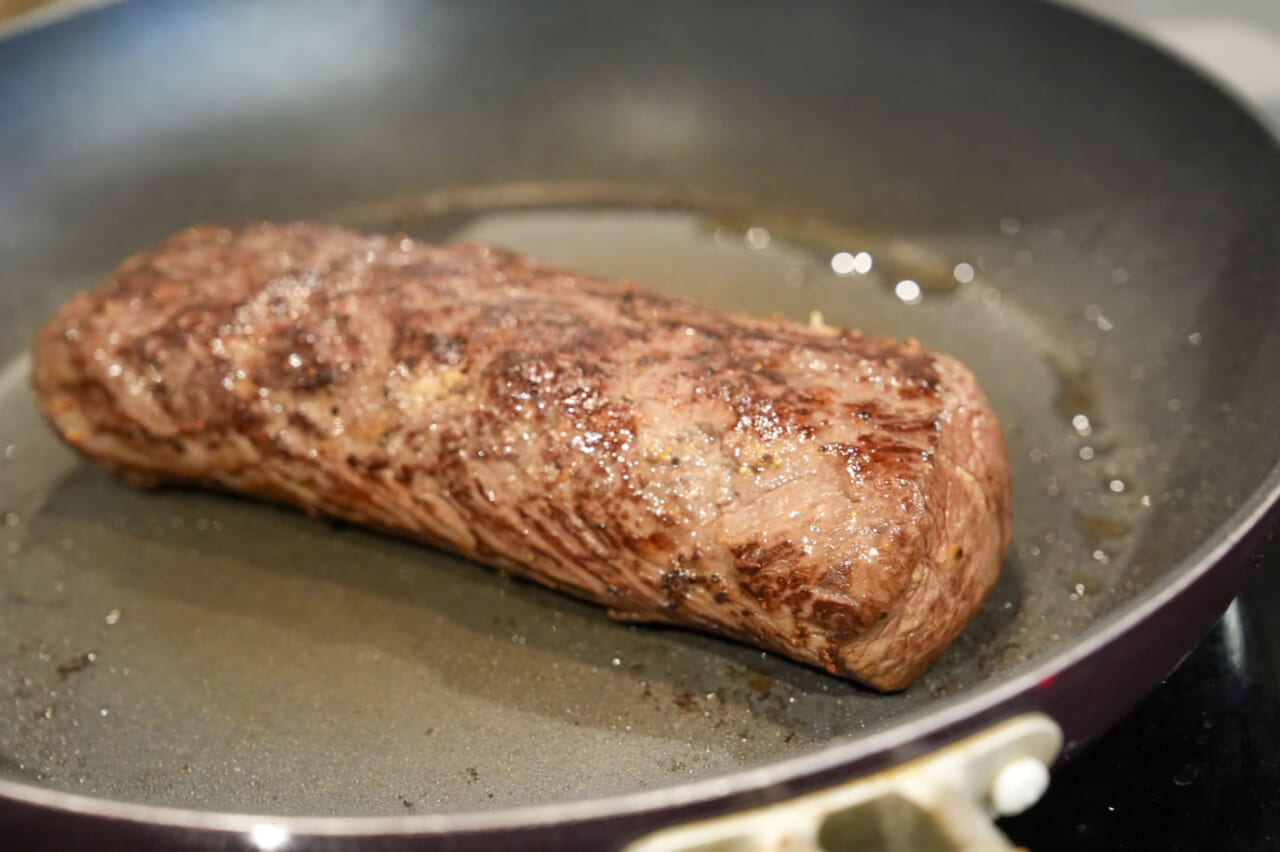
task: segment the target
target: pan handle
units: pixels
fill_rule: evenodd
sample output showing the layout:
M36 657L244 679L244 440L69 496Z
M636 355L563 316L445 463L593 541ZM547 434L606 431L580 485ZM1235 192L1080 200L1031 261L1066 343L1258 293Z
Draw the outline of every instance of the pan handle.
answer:
M775 805L660 831L629 844L624 852L836 852L870 850L885 852L1013 852L1014 847L994 823L995 817L1019 814L1038 801L1048 787L1050 765L1061 749L1062 733L1055 721L1040 713L1020 715L917 759L885 771Z

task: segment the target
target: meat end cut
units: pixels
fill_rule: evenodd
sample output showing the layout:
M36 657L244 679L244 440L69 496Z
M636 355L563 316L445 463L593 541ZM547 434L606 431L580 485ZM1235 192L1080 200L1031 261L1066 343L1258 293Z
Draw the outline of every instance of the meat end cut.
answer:
M1000 429L972 374L955 359L919 346L837 329L724 314L624 282L598 280L480 244L440 247L308 223L241 227L196 226L127 261L94 291L74 297L38 336L32 375L41 407L67 443L138 484L199 483L294 504L307 510L406 535L601 604L617 619L667 622L721 633L885 690L900 690L921 674L973 617L996 579L1009 536L1009 467Z

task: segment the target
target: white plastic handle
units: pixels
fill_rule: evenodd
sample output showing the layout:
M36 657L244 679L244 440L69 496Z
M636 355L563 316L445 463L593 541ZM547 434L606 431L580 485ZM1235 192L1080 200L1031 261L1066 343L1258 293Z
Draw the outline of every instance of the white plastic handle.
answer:
M1038 801L1049 785L1049 767L1061 748L1063 734L1055 722L1041 714L1027 714L1007 721L898 767L772 806L664 830L632 843L625 852L848 852L874 849L880 852L1014 852L1009 840L994 826L994 817L1018 814Z

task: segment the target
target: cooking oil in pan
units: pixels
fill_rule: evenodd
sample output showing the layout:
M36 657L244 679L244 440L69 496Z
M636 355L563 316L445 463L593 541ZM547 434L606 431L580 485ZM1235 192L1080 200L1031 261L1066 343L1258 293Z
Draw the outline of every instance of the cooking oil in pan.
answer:
M1140 431L1105 409L1102 390L1062 389L1080 360L1074 348L1004 291L994 260L964 251L964 240L883 238L806 219L686 203L660 194L544 193L527 188L340 211L329 218L371 230L402 230L433 240L484 240L602 276L622 278L734 311L791 316L919 340L957 355L976 372L1005 426L1015 475L1014 539L1002 579L974 624L923 680L901 695L881 696L758 650L690 632L615 624L593 607L422 547L242 499L183 490L135 491L72 456L41 422L26 385L27 363L14 363L0 377L1 512L0 775L56 788L158 804L246 812L353 814L446 812L534 804L651 789L764 764L877 729L951 698L1067 640L1141 586L1129 554L1143 527L1141 473L1156 464Z

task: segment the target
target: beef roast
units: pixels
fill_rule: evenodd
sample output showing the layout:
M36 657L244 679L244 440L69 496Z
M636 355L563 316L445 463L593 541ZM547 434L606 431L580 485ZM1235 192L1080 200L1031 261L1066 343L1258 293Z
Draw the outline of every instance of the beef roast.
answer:
M397 532L596 602L620 619L684 624L733 637L889 691L909 685L964 628L995 581L1009 536L1009 470L1000 429L973 377L957 360L922 347L838 329L724 314L624 282L598 280L483 245L437 246L309 224L196 227L126 262L97 289L73 298L41 333L34 349L33 380L42 409L69 444L137 484L200 483L283 501L313 512Z

